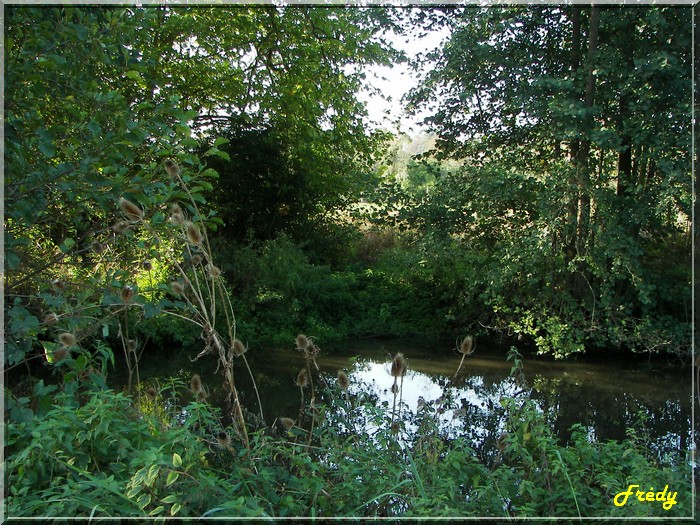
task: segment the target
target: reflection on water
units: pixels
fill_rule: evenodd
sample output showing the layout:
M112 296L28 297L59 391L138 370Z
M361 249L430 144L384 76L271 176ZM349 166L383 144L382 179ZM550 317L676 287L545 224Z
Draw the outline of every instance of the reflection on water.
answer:
M599 441L624 439L628 428L644 423L643 432L650 445L659 456L690 448L691 411L691 372L674 374L625 369L620 366L524 360L525 387L518 385L510 375L511 364L503 355L487 354L482 348L465 359L458 379L453 378L461 357L447 348L428 350L393 341L380 343L374 341L343 345L342 354L334 348L331 356L322 350L318 363L327 382L335 381L337 370L344 369L350 378L349 396L356 401L360 396L391 408L393 401L389 363L395 352L400 351L407 357L409 370L403 380L401 408L407 432L411 430L419 404L427 403L436 407L442 430L453 438L466 439L485 459L493 453L497 437L504 429L504 411L500 401L504 397L529 395L548 418L556 434L565 443L570 438L572 425L581 423L591 438ZM299 411L301 395L293 380L304 365L304 357L291 346L288 350L250 351L247 355L257 383L266 420L270 424L278 417L295 417ZM223 403L219 374L214 376L215 358L205 358L193 364L183 351L182 359L169 360L170 370L163 370L161 361L157 372L142 365L141 378L181 375L187 380L192 373L199 373L209 390L211 403ZM258 412L257 402L244 365L236 369L236 379L243 403L250 412Z

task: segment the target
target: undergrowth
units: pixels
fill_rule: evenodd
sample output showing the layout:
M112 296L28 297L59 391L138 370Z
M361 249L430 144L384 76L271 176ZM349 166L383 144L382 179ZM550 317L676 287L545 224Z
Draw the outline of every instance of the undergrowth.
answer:
M237 434L238 420L204 401L187 401L202 384L193 378L190 384L174 379L164 385L141 385L133 394L111 391L85 377L71 376L67 367L62 387L36 383L31 394L19 398L7 392L6 468L8 517L306 517L551 517L689 517L692 503L689 463L683 456L662 464L651 455L645 442L632 429L624 442L592 442L582 426L574 426L571 444L560 445L544 415L531 400L512 396L501 401L505 416L497 450L484 461L466 438L449 438L437 415L451 402L445 399L425 401L413 413L401 402L401 391L407 364L403 357L395 357L390 367L397 399L392 409L377 404L360 385L350 385L344 370L335 378L320 373L314 363L319 347L312 339L299 335L295 347L306 356L305 378L296 382L306 393L298 414L281 414L271 427L247 414L248 440ZM641 502L632 497L622 508L613 504L614 497L632 484L656 491L667 485L678 499L667 511L660 502ZM514 352L513 378L522 378L522 363Z

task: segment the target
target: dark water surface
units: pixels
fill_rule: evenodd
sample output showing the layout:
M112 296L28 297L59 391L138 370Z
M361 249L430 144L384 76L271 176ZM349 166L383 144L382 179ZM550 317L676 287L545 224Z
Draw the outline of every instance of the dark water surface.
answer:
M504 411L499 401L506 396L530 396L547 416L556 434L564 443L569 439L571 425L582 424L591 439L599 441L624 439L628 428L634 427L660 457L691 448L692 369L669 371L642 370L644 363L600 364L523 359L525 384L519 386L510 375L512 363L507 361L504 352L488 352L477 345L476 351L465 359L458 378L454 378L461 357L449 344L430 348L400 341L370 341L351 342L321 350L317 361L327 381L334 384L337 370L344 369L350 378L350 399L360 398L392 407L390 360L396 352L402 352L408 360L408 371L403 381L401 400L409 431L411 414L415 414L419 403L431 403L436 406L441 428L452 437L469 439L475 450L493 450L497 436L504 430ZM276 350L250 350L246 355L256 380L266 421L270 424L278 417L295 417L299 412L301 397L300 390L294 382L298 372L304 365L304 359L291 343L288 348ZM177 350L170 358L140 364L140 374L142 382L162 384L167 377L176 376L188 380L194 372L200 374L212 404L223 403L220 374L215 374L216 360L212 355L191 363L197 351ZM242 361L236 361L236 380L243 404L251 412L260 412L247 370Z

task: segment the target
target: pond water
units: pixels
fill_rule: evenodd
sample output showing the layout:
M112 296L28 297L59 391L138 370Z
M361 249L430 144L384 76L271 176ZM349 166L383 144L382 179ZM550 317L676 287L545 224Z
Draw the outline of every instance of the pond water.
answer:
M512 363L506 360L505 351L491 351L477 346L476 351L465 359L458 378L454 378L461 356L449 344L428 348L401 341L380 341L371 340L345 343L321 350L317 362L327 383L335 382L337 370L344 369L350 378L349 397L393 408L392 379L389 373L391 357L402 351L408 362L408 371L403 379L401 395L401 409L409 431L419 404L427 403L435 406L441 429L451 437L467 439L480 455L489 456L494 452L497 437L505 428L505 414L499 400L508 396L530 397L547 416L556 435L564 442L569 440L571 425L582 424L591 439L599 441L624 439L628 428L635 427L659 456L691 449L692 369L669 371L642 370L645 361L599 364L523 359L524 384L518 384L510 374ZM291 343L287 349L257 351L252 348L246 355L257 384L265 419L269 425L278 417L297 418L302 394L294 382L298 372L304 365L304 358ZM192 374L199 373L214 405L223 405L224 394L221 390L221 374L215 374L216 362L213 356L190 362L197 352L182 350L167 358L142 363L140 367L141 380L150 384L173 375L188 381ZM237 361L236 380L243 404L250 412L260 412L248 373L242 361Z

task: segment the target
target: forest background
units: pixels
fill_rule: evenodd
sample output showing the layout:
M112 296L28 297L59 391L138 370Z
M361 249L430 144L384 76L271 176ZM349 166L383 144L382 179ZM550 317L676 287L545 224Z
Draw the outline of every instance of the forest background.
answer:
M36 394L54 374L62 385L90 377L104 386L104 369L121 353L130 373L141 355L165 356L174 348L234 349L237 338L253 348L287 344L302 332L323 343L372 336L407 336L428 340L471 334L482 340L518 342L519 347L550 356L643 354L686 365L691 363L692 305L692 8L685 6L626 7L602 6L401 9L289 7L5 7L5 119L4 288L6 380L21 382L39 376L33 399L53 403L53 396ZM406 101L409 111L424 111L434 138L426 145L383 131L368 131L366 110L356 93L366 85L365 67L406 61L387 34L412 35L439 29L450 34L442 47L411 64L425 75ZM10 412L21 419L30 417L15 395Z

